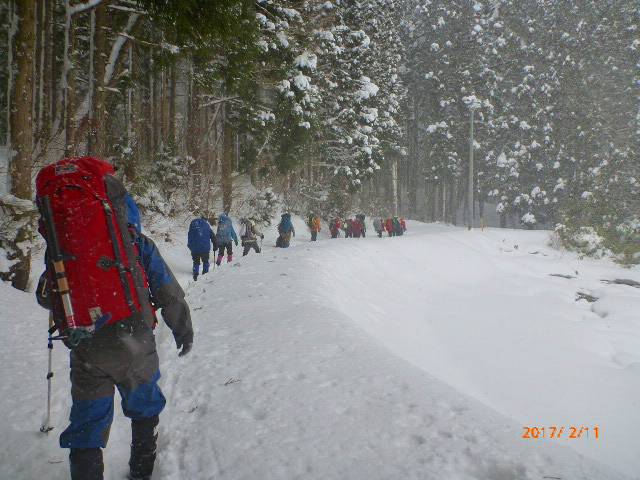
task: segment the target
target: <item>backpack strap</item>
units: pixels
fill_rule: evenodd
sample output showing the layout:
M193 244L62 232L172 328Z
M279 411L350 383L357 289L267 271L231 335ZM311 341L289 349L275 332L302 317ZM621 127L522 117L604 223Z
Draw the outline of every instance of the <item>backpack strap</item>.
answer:
M124 264L122 254L115 229L113 209L107 201L103 199L102 203L107 219L107 224L109 233L113 246L116 263L115 264L118 270L121 281L124 291L126 300L132 314L138 313L132 295L131 296L132 287L126 274L127 269Z

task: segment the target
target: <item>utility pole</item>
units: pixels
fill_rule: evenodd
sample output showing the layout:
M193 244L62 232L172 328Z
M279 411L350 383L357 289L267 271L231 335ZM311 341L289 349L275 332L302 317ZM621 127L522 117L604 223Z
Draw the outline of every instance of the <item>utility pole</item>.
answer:
M468 222L468 230L471 230L473 226L474 210L474 119L475 105L470 105L470 137L469 160L468 196L468 214L467 218Z

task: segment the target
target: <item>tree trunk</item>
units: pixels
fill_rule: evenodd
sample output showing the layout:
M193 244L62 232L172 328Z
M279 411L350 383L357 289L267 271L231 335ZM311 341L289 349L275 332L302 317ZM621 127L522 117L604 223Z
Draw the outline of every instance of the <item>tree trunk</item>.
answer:
M56 135L57 131L61 124L59 107L60 105L60 98L57 81L60 75L58 62L56 62L55 48L54 45L56 29L55 6L55 2L47 1L48 16L47 29L47 51L46 56L47 66L46 71L47 71L45 88L46 90L45 95L48 105L48 113L50 125L50 130L49 135Z
M51 8L46 0L42 0L42 6L40 32L41 32L40 43L41 43L39 86L39 101L40 105L39 112L39 119L38 123L39 127L39 141L42 142L49 138L51 131L51 99L52 93L50 72L51 70L50 64L52 60L52 54L49 34L53 21L51 14Z
M33 146L37 145L37 138L39 137L41 128L42 98L41 96L42 76L41 64L43 59L42 55L43 53L42 42L40 41L41 33L43 30L42 12L44 11L44 6L40 0L32 0L35 11L34 15L35 45L33 57L34 61L32 65L32 84L33 88L32 101L32 116L33 124L32 128L33 140Z
M160 74L160 90L159 95L160 103L159 120L160 132L159 145L166 148L168 141L168 82L167 78L168 76L165 70L163 69Z
M91 89L89 109L89 130L87 150L89 154L101 157L106 156L106 139L107 135L106 122L107 113L106 108L106 92L104 82L107 61L108 49L107 35L106 31L108 20L107 6L109 2L104 0L94 10L93 46L92 65L92 74L89 80Z
M35 29L35 2L31 1L15 2L17 25L15 43L16 75L10 114L10 129L11 135L9 169L11 184L10 192L17 198L30 201L32 196L31 179L33 143L33 120L32 113L34 81L33 76L34 56L36 44ZM23 290L27 288L30 271L30 252L18 247L19 245L28 242L32 235L31 222L24 222L24 218L12 218L20 225L14 241L14 259L18 260L11 268L11 280L14 287Z
M149 52L150 57L149 64L148 78L149 84L149 92L148 115L149 121L147 121L149 134L149 150L148 155L150 159L154 158L157 151L158 133L159 126L158 125L156 103L156 81L154 69L153 50Z
M10 145L10 133L13 88L14 78L13 57L14 59L13 48L15 32L17 26L17 22L15 18L15 9L13 0L9 0L8 5L8 11L7 15L9 26L9 31L7 37L7 61L6 68L8 73L7 77L6 103L7 101L6 116L6 127L7 129L6 144Z
M64 60L63 77L62 86L64 98L64 109L65 151L65 156L69 157L75 155L76 151L76 135L75 112L76 86L73 62L74 52L75 40L70 1L66 0L65 4L66 8L65 31Z
M398 197L399 193L398 182L398 160L395 156L392 161L391 168L392 195L393 216L399 215L399 206Z
M130 81L127 91L125 116L126 128L126 147L127 151L125 157L125 177L131 182L135 182L137 175L134 151L135 136L134 127L135 123L134 112L134 94L133 83ZM129 76L133 79L134 65L134 47L132 42L129 42L127 59L128 63Z
M166 134L170 145L176 145L176 127L175 123L176 115L176 65L171 65L167 78L168 82L167 86L168 102L168 109L167 130Z
M223 105L223 117L222 115L223 127L223 150L221 174L221 178L223 198L223 209L226 213L230 211L232 204L232 170L234 151L234 133L228 118L228 105Z

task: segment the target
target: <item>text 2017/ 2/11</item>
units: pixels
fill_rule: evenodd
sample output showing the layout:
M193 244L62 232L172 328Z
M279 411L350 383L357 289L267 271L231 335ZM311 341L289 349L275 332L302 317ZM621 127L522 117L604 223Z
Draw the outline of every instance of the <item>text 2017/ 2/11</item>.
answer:
M588 427L583 425L584 426L559 426L537 427L531 427L525 426L522 436L523 439L563 439L561 438L572 439L590 438L600 439L600 430L599 426Z

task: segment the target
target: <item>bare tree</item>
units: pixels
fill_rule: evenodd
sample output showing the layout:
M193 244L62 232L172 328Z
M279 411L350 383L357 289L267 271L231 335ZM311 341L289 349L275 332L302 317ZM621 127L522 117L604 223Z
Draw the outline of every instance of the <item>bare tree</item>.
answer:
M12 243L11 260L15 261L10 270L10 278L14 287L23 290L27 288L30 272L30 252L27 246L32 236L30 216L33 212L28 207L32 194L31 182L33 143L33 96L34 90L33 71L36 42L35 30L36 14L35 2L30 1L14 2L15 42L15 79L10 110L10 139L9 174L11 195L23 201L11 201L9 213L17 227L16 236Z

